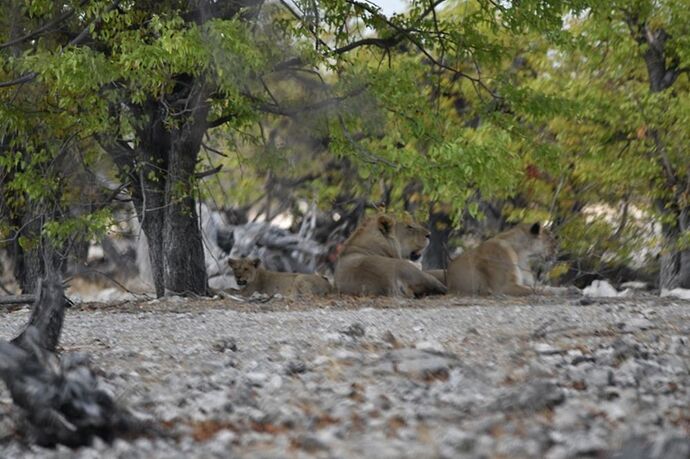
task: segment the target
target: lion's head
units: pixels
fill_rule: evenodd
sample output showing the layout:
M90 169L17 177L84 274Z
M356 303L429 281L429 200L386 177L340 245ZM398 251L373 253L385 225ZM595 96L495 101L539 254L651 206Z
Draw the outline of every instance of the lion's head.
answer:
M242 287L250 283L255 279L260 260L256 259L249 259L247 258L235 259L230 258L228 261L238 286Z
M550 231L537 222L532 224L523 223L506 232L502 239L507 240L516 251L527 255L547 258L555 254L557 247L556 241Z
M401 250L400 245L397 239L396 220L391 216L387 214L380 214L367 220L359 226L345 242L340 257L350 254L376 255L393 258L401 258Z
M410 220L397 222L395 226L395 232L400 248L401 257L405 259L410 259L414 261L418 260L421 256L423 251L427 246L429 241L430 232L421 225L409 219Z

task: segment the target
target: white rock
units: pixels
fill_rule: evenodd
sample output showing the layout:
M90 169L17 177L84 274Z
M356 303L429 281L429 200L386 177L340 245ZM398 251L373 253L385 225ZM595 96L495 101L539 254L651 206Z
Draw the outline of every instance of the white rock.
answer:
M641 290L645 290L648 288L648 284L646 282L636 281L629 281L621 284L621 287L628 289Z
M426 341L421 341L416 343L415 346L416 349L429 352L437 352L441 353L446 351L443 345L437 341L431 340Z
M690 289L675 288L671 290L665 289L661 289L660 297L668 297L681 299L690 300Z
M269 379L267 374L258 372L248 372L245 376L250 383L255 386L261 386L265 384Z
M289 345L282 345L279 350L279 354L283 359L288 360L294 359L297 357L297 353L294 347Z
M620 292L615 289L610 283L604 280L594 280L591 285L585 288L582 292L584 296L595 297L620 297L627 296L632 292L628 289Z
M564 352L564 351L553 346L547 343L539 342L541 343L535 343L533 347L537 353L547 355L552 354L556 354Z
M281 388L283 384L283 380L281 376L276 374L276 375L271 376L267 384L267 388L273 390L277 390Z

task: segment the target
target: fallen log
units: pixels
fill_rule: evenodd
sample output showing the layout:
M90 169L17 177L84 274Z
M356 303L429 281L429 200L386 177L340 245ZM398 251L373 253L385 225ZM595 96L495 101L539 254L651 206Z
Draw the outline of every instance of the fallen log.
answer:
M29 304L34 302L37 296L30 294L23 294L21 295L14 295L0 296L0 305L17 304Z
M69 305L69 300L65 297L63 284L57 275L53 273L39 283L38 299L33 306L29 321L22 332L10 342L0 340L0 378L7 386L14 404L21 411L22 429L30 442L45 446L53 446L59 443L72 447L89 445L96 436L108 442L119 436L134 436L153 431L151 427L139 420L115 402L109 393L99 387L98 381L91 368L86 354L69 353L59 357L55 353L63 325L65 308Z
M0 340L0 378L5 382L14 403L20 409L23 416L23 429L30 442L43 446L53 446L58 443L73 447L90 444L95 436L109 442L116 437L142 432L143 423L118 406L109 394L100 388L85 354L67 353L61 359L40 344L44 341L36 327L30 326L22 334L18 345Z

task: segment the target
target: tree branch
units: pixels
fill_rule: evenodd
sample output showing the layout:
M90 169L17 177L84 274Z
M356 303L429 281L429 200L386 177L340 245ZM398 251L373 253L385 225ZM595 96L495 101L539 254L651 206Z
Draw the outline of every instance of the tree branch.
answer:
M20 43L32 39L41 34L48 31L55 26L68 19L76 12L76 9L72 9L65 12L37 29L22 36L11 40L7 42L0 44L0 50ZM80 7L86 4L87 0L83 0L78 6Z
M195 173L195 177L196 179L200 179L213 175L217 173L222 169L223 165L219 163L219 165L211 169Z
M99 23L102 17L98 17L92 21L74 38L65 45L63 49L70 46L75 46L81 43L88 35L91 27ZM0 82L0 88L8 87L33 81L38 75L38 73L31 71L13 80L4 82ZM117 7L120 0L116 0L103 12L106 13Z

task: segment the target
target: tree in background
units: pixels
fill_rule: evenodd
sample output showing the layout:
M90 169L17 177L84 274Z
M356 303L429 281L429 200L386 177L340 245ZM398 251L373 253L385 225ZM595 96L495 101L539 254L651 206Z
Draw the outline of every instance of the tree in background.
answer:
M662 215L666 245L662 261L662 286L687 285L687 167L683 160L686 81L679 78L686 70L684 11L671 3L625 2L602 5L585 1L530 0L515 4L480 0L411 2L408 13L386 17L372 4L351 0L311 2L105 2L14 2L2 29L2 132L3 212L12 216L3 232L17 242L86 229L103 231L110 222L103 200L126 188L149 243L156 292L206 293L202 245L195 205L201 195L229 204L251 204L264 194L264 213L268 219L302 201L329 207L361 209L366 202L409 208L440 221L438 248L443 246L450 221L477 214L487 200L507 218L552 219L574 237L587 219L580 212L587 204L624 202L646 209L645 193L653 183L655 209ZM22 224L46 213L41 207L25 216L23 202L39 203L35 190L27 190L41 170L43 188L67 194L56 199L68 211L34 226ZM96 219L73 210L83 196L64 185L64 174L78 171L94 177ZM629 243L635 234L624 223L597 248L597 255ZM213 175L213 185L200 189L200 179Z

